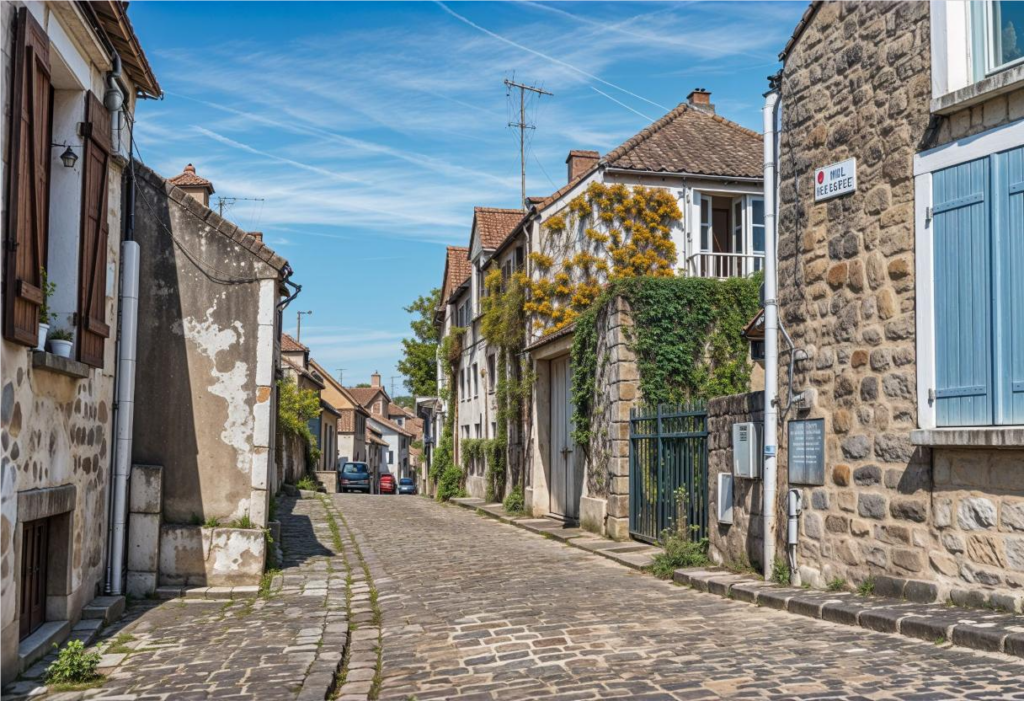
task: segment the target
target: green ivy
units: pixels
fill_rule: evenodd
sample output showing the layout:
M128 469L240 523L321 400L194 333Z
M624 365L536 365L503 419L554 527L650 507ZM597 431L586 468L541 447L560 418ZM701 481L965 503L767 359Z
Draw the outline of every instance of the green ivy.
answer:
M572 386L574 439L581 444L588 444L598 368L601 359L597 357L598 319L603 308L621 295L632 308L633 325L629 332L629 344L636 355L641 396L645 404L682 403L749 391L751 366L748 359L748 342L740 333L760 308L759 293L761 274L749 278L712 279L680 277L665 278L645 277L624 279L612 284L576 322L571 358L573 370Z
M442 399L447 402L449 409L445 416L445 421L432 460L429 477L436 486L435 497L438 501L447 501L452 498L465 495L464 484L464 473L454 459L454 445L455 409L458 401L455 371L461 355L465 328L455 326L442 340L438 350L439 358L444 361L446 370L446 382L440 393Z

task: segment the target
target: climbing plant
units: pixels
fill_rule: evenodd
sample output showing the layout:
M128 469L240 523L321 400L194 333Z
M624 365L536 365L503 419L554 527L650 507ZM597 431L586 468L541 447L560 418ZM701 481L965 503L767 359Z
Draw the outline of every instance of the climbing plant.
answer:
M318 417L321 411L319 393L311 389L300 389L293 378L286 378L278 381L278 425L283 433L300 437L305 443L309 463L316 463L321 455L317 440L309 426L309 421Z
M518 435L523 433L523 408L529 397L534 377L525 360L519 360L525 345L527 291L527 276L521 271L505 272L494 266L485 277L485 294L481 300L481 332L489 346L496 349L496 436L486 444L483 456L486 462L487 497L489 501L503 499L508 462L508 441L510 428L515 427Z
M760 274L750 278L711 279L678 277L664 278L660 277L624 278L613 282L576 321L571 356L573 372L572 385L574 438L580 444L588 444L599 363L605 361L597 356L600 314L603 308L620 295L631 306L633 325L629 330L629 344L636 356L640 394L646 404L679 403L748 391L751 367L748 358L748 342L740 335L744 327L759 309Z
M601 294L607 283L640 276L673 277L677 254L671 232L683 219L675 197L666 189L593 182L562 211L546 220L540 249L529 255L538 274L530 283L530 298L524 309L533 314L535 330L551 333L575 321Z
M434 454L429 476L436 486L435 496L438 501L446 501L464 494L464 472L454 460L454 438L455 418L458 395L455 373L462 351L465 328L453 327L440 343L438 349L438 357L444 364L446 380L439 393L442 399L447 403L448 409L439 439Z

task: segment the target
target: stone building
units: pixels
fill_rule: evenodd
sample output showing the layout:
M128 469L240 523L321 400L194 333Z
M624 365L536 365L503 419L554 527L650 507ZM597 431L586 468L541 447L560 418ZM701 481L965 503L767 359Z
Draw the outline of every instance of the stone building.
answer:
M138 354L135 381L137 395L132 450L134 464L163 468L162 491L158 490L159 513L133 513L129 528L129 591L139 596L153 591L154 586L255 584L262 573L265 553L262 529L267 527L270 496L280 487L275 463L276 377L280 363L280 316L291 270L287 262L256 237L217 215L195 197L136 162L139 186L136 198L135 235L143 251L139 295ZM196 179L194 167L183 174Z
M72 632L96 628L80 619L84 608L107 592L121 593L123 559L112 569L112 534L115 524L123 527L125 509L116 514L113 500L116 378L126 371L118 359L118 332L123 301L118 293L126 256L137 254L122 201L131 188L129 128L138 99L162 94L127 15L127 3L108 1L81 4L18 0L0 5L2 48L3 209L2 400L2 491L0 667L4 684ZM48 342L46 325L73 338L70 358L60 357Z
M985 603L1020 611L1024 576L1024 303L1019 272L1024 259L1024 64L1010 39L1023 31L1021 14L1008 3L812 3L782 54L783 67L778 82L781 110L778 171L779 320L793 338L799 354L790 379L786 347L780 348L780 401L789 410L780 429L778 519L787 485L802 491L804 509L796 558L799 580L820 587L836 577L855 584L873 577L876 591L919 600L951 599L957 603ZM823 420L824 471L796 470L788 434L796 420ZM835 163L855 172L855 180L830 189Z

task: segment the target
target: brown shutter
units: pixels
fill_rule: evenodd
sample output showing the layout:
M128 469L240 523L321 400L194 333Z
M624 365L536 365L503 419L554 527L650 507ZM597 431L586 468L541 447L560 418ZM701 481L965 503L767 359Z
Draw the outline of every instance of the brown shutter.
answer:
M108 229L107 213L108 199L108 167L111 151L111 116L93 93L89 91L86 95L86 117L83 129L85 140L83 154L83 181L81 247L79 259L79 300L77 346L79 361L95 367L103 367L105 340L110 336L110 329L106 322L106 276Z
M16 18L11 96L10 153L10 174L7 194L7 217L4 247L3 336L9 340L29 346L37 345L40 306L43 300L41 270L46 264L49 194L52 93L49 68L49 40L41 27L25 8L21 8Z

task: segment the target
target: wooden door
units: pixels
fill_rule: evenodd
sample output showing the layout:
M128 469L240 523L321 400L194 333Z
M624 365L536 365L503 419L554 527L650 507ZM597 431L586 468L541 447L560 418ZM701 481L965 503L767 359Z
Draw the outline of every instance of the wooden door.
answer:
M40 627L45 620L46 588L48 549L48 519L41 519L23 523L21 582L20 593L19 632L23 640Z
M550 472L549 492L550 496L550 510L552 514L568 519L578 518L577 476L576 453L572 437L571 368L568 356L551 361L550 394L551 413Z

